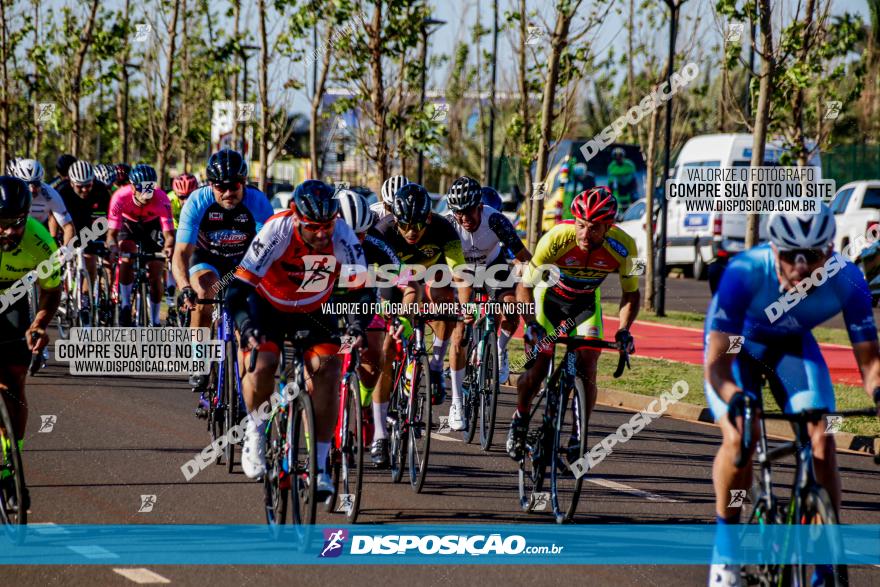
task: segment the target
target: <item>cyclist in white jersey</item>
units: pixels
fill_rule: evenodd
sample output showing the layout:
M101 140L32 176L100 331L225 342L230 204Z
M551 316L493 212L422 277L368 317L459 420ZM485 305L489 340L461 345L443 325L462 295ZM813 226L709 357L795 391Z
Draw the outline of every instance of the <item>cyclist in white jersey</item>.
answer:
M410 181L403 175L394 175L385 180L381 189L381 200L370 205L370 210L376 214L377 219L374 225L375 229L381 231L385 229L394 220L392 212L394 197L398 190Z
M32 201L30 215L49 228L50 234L56 238L59 226L62 231L64 245L76 235L72 219L60 195L55 189L43 182L44 174L43 166L35 159L18 159L12 167L12 174L27 183L32 195Z

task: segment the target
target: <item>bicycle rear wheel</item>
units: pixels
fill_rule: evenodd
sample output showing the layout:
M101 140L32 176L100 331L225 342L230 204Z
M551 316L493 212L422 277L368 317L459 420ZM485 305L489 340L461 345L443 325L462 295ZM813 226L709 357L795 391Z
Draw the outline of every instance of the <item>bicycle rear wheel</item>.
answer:
M57 312L57 321L59 334L59 338L66 339L70 337L70 330L75 324L75 309L73 288L70 285L70 279L66 271L62 277L62 300L59 308Z
M317 460L314 411L310 396L302 390L291 401L287 435L289 446L287 456L289 464L292 499L292 523L296 525L311 525L315 523L317 510L316 491Z
M333 465L334 486L341 486L341 491L336 494L347 519L347 523L354 523L358 517L363 484L364 443L363 436L363 418L361 412L359 385L357 375L352 375L348 381L347 397L342 418L341 437L341 446L338 451L338 461Z
M548 501L545 490L546 476L546 455L548 440L546 436L546 428L540 418L538 427L530 428L527 433L524 454L518 463L518 485L520 506L523 512L543 511ZM534 421L538 412L537 408L532 414L532 420Z
M226 341L224 363L224 376L225 380L223 402L225 406L225 431L231 430L240 419L238 388L238 377L236 355L237 351L234 340ZM234 467L235 443L229 441L223 450L228 472L232 474Z
M0 520L9 539L18 544L22 543L25 537L24 527L27 523L27 509L24 505L26 488L20 450L13 432L12 422L2 397L0 397Z
M496 421L497 401L500 389L499 384L499 362L497 342L497 333L493 330L489 330L484 341L478 379L480 388L479 399L480 437L481 450L487 451L491 448Z
M221 365L217 362L212 362L205 394L207 395L208 409L208 429L211 436L212 443L227 433L226 420L225 416L226 412L222 402L223 394L221 375ZM215 457L214 464L221 464L225 451L225 447L223 452L219 452Z
M806 491L802 499L800 518L794 522L803 525L838 525L837 513L829 496L825 489L818 486L813 486ZM791 585L799 587L810 587L814 573L822 571L818 565L797 565L791 566ZM825 582L821 584L831 587L849 587L848 572L846 565L836 565L830 565L831 576L825 577ZM839 556L843 554L843 545L836 536L831 536L831 547L833 552Z
M551 490L553 509L557 523L565 523L572 520L577 508L584 477L576 477L571 468L572 463L584 456L587 439L586 395L583 385L570 385L563 376L558 384L558 405L551 456Z
M266 430L266 452L267 472L264 478L265 510L267 522L275 537L279 536L281 528L286 522L288 506L288 494L291 484L291 477L285 468L286 454L285 448L287 441L283 433L287 428L287 409L279 409L272 418Z
M133 290L132 311L132 324L137 327L144 327L149 326L150 322L149 313L149 300L147 282L142 282Z
M403 423L407 420L408 406L409 384L406 380L403 364L402 362L395 371L398 376L394 379L398 383L394 390L389 404L394 413L388 412L393 421L390 430L390 440L389 444L391 477L394 483L399 483L402 479L407 457L408 434Z
M463 386L463 391L462 406L468 426L463 432L463 438L466 443L471 443L476 433L477 419L479 409L481 388L479 377L479 367L476 363L476 350L477 344L474 339L476 333L472 333L471 341L466 352L466 365Z
M408 465L411 485L416 492L421 492L425 481L428 465L432 427L432 405L430 391L428 356L421 355L413 367L412 384L413 400L410 404Z
M776 500L771 494L768 499L759 488L753 488L753 506L748 523L757 524L761 527L783 523L783 516ZM763 564L759 565L742 565L741 572L744 585L758 585L764 587L769 587L782 584L783 567L779 565Z

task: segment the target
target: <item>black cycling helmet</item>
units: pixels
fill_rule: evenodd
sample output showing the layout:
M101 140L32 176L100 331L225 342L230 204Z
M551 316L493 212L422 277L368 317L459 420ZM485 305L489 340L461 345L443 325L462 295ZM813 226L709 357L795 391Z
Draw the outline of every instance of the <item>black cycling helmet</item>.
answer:
M6 219L27 216L30 210L32 201L32 194L27 184L16 177L6 175L0 177L0 218Z
M125 163L116 163L117 181L120 185L124 185L129 183L129 174L131 171L131 166Z
M73 163L77 161L77 158L71 154L62 154L57 158L55 166L57 171L59 175L64 176L68 176L68 171L70 167Z
M393 203L393 214L398 223L406 224L421 223L426 222L431 212L431 199L426 189L422 186L416 183L409 183L400 188L395 195Z
M129 174L129 179L131 183L135 185L144 183L145 182L158 182L158 176L156 170L152 167L146 164L138 164L133 168L132 168Z
M248 173L248 166L242 155L238 152L231 149L223 149L211 155L207 164L206 173L206 177L210 183L225 183L233 181L245 181Z
M300 216L307 220L315 222L327 222L336 217L339 211L339 201L334 196L335 188L319 180L306 180L297 186L293 195L293 202L296 210Z
M481 185L474 179L466 176L462 176L453 182L447 193L447 202L450 210L457 212L472 208L480 204L482 195L481 190Z

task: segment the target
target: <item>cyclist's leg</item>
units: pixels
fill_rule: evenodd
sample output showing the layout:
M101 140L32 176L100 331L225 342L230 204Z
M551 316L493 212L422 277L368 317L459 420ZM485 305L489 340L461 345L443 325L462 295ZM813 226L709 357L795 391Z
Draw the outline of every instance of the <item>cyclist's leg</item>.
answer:
M434 334L429 365L432 383L437 383L439 396L444 396L445 387L442 375L445 355L452 337L452 332L456 325L456 322L436 321L429 322ZM426 283L425 290L428 302L435 304L448 303L453 303L457 300L454 289L450 286L438 287ZM452 377L457 377L459 382L463 380L464 368L463 353L459 359L454 353L450 358L450 369ZM434 400L439 401L440 397Z
M219 273L217 268L210 264L206 263L196 263L191 266L189 270L190 283L198 298L203 299L214 299L217 295L217 285L219 282ZM195 309L191 312L190 327L210 327L211 323L211 319L214 308L214 304L197 304Z
M516 298L515 281L511 265L502 259L498 263L494 263L489 267L492 277L487 278L485 286L491 301L502 303L502 310L500 314L500 325L497 336L497 342L499 362L499 383L505 383L509 378L509 362L507 350L508 344L519 324L519 313L515 310Z
M155 260L147 263L149 288L150 322L155 325L159 324L162 295L164 288L163 280L166 261L162 260ZM157 219L141 225L141 248L144 253L158 254L162 252L163 238L159 221Z
M369 330L366 335L367 341L367 348L360 351L360 361L357 371L361 396L361 405L366 407L370 403L373 393L378 381L382 367L381 362L381 352L384 345L384 332ZM385 328L385 321L380 317L375 315L367 328Z
M0 393L10 415L14 429L14 435L21 442L24 438L28 415L28 406L25 394L25 384L27 369L32 355L25 343L21 342L0 345L0 350L3 354L5 360L0 368Z
M253 325L266 338L266 342L260 345L254 371L246 372L242 380L242 392L246 407L249 413L256 409L270 398L275 386L275 372L279 363L285 329L289 322L288 318L284 313L277 310L259 294L255 292L248 297L249 310L248 314ZM249 367L250 351L244 351L241 357L243 366ZM246 343L242 341L242 349Z

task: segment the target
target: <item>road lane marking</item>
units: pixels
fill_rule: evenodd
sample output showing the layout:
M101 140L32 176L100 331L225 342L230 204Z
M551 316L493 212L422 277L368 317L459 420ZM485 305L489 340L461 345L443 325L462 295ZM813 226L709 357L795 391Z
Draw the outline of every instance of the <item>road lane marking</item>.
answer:
M118 574L138 584L167 584L171 582L170 580L146 568L114 568L113 571Z
M461 439L453 438L449 437L436 433L431 432L431 438L437 440L441 441L460 442L464 441Z
M67 546L68 549L86 558L93 559L120 558L118 555L98 545L85 545L81 546Z
M40 523L28 524L37 534L44 535L61 535L70 534L70 532L64 528L58 526L54 523L49 522L45 523Z
M671 503L682 503L678 500L638 489L624 484L599 477L587 477L586 481L602 487L631 494L635 496L644 498L649 501Z

